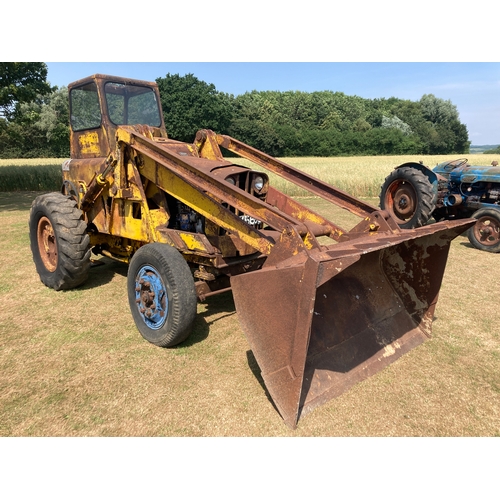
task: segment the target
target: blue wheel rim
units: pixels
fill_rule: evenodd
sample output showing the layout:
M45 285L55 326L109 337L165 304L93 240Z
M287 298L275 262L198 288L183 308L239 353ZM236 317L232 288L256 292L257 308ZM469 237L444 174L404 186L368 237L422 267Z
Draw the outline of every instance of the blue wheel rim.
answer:
M160 329L166 322L168 314L168 299L166 287L158 271L152 265L145 265L138 270L135 280L135 299L138 311L145 324L151 329L156 330Z

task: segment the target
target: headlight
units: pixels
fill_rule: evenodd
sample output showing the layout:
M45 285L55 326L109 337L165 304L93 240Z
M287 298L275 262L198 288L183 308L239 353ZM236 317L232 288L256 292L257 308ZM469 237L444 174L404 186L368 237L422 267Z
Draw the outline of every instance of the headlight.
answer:
M236 184L236 182L234 178L235 177L227 177L225 180L231 184L234 185Z
M256 191L259 192L263 189L264 185L264 180L262 176L255 176L253 180L253 186Z

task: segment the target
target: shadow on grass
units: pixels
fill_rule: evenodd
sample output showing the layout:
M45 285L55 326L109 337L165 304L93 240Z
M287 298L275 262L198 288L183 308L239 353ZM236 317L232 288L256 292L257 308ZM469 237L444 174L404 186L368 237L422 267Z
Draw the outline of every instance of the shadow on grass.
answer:
M103 286L110 282L113 278L117 274L123 277L127 277L128 264L122 263L104 257L99 260L93 262L89 272L89 276L86 282L79 288L82 290L87 290Z
M263 378L261 374L261 370L251 350L246 351L248 365L250 369L259 383L265 393L266 397L273 407L278 414L280 413L272 398L266 386Z
M178 347L188 347L202 341L208 337L209 331L212 324L225 317L233 315L236 313L233 297L231 292L227 292L222 294L210 297L204 302L206 310L196 316L192 332L186 341L182 342ZM89 272L89 276L86 282L78 288L82 290L89 290L103 286L111 282L116 275L127 278L128 265L113 260L106 257L102 257L94 262ZM126 285L124 285L124 293L126 293ZM218 316L214 318L210 317Z
M207 298L204 303L206 307L205 311L197 314L193 327L193 331L187 339L179 345L171 348L187 348L205 340L208 336L212 325L218 321L229 316L236 314L236 309L231 291L224 293ZM123 277L127 276L128 265L103 257L91 267L88 280L80 288L86 290L106 285L117 274ZM246 351L248 366L254 375L262 388L268 400L273 406L277 413L279 412L267 389L261 374L260 368L251 350Z
M204 303L206 307L205 311L197 314L193 327L193 330L187 340L178 345L181 347L188 347L204 340L208 337L211 325L220 320L228 316L234 315L236 312L232 294L230 291L222 294L213 296L206 299ZM219 315L215 318L210 320L208 318L215 315Z
M483 251L476 248L468 241L466 242L461 242L460 245L467 248L472 249L476 251Z
M474 248L472 244L467 240L468 241L462 241L459 243L461 247L462 246L463 246L467 248Z
M211 325L223 318L236 314L235 306L232 293L228 292L222 294L210 297L205 301L206 311L198 314L195 320L193 331L186 341L180 344L179 347L189 347L204 340L208 337ZM248 366L251 371L261 386L266 397L278 414L280 414L266 386L261 374L261 370L252 351L248 350L246 353ZM215 315L219 315L214 319L210 320L206 319Z

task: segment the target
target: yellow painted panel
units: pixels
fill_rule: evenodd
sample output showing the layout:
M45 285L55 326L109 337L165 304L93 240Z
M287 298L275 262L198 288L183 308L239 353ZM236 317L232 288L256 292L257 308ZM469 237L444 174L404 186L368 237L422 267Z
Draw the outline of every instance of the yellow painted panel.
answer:
M182 232L178 232L179 235L184 242L188 248L190 250L207 251L207 250L200 240L198 240L195 234L193 234Z
M137 219L132 216L133 208L133 202L126 200L116 200L113 207L112 222L113 220L110 230L110 234L132 239L138 241L150 241L148 229L145 219Z
M100 154L100 148L98 134L95 132L87 132L79 137L80 149L82 154Z

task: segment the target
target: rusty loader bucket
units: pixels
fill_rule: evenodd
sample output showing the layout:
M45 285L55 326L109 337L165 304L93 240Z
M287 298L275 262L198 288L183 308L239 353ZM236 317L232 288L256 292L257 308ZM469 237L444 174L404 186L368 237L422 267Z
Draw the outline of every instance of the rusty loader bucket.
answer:
M231 286L239 319L259 367L269 394L287 425L294 429L299 419L318 406L341 394L358 382L376 373L431 336L433 316L446 265L451 241L475 224L474 219L441 222L410 230L402 230L389 214L228 136L216 136L219 144L321 198L362 218L361 222L348 232L276 190L269 190L267 203L296 222L281 227L279 239L275 237L267 260L260 270L232 276ZM327 244L319 243L321 234L330 237Z
M290 427L295 428L299 418L318 406L343 393L354 384L376 373L430 337L432 320L444 272L451 241L471 225L463 222L441 223L413 230L369 236L311 251L304 250L284 260L270 261L261 270L232 278L232 288L238 315L271 397L284 420ZM286 242L284 238L274 249L277 254Z

